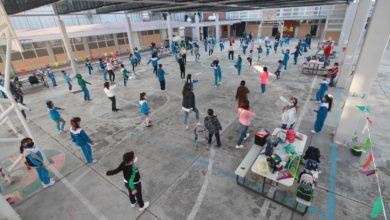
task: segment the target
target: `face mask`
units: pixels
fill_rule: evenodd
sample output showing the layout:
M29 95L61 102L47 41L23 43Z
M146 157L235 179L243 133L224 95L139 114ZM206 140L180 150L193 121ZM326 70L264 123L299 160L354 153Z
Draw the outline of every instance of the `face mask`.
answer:
M138 157L135 157L134 162L135 164L138 160Z

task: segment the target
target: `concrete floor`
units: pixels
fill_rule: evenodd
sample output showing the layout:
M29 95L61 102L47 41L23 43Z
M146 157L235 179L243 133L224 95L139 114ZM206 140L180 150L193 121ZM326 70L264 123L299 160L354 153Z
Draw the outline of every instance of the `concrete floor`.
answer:
M13 206L23 219L140 219L144 220L165 219L352 219L368 219L374 202L378 194L374 175L367 177L359 172L368 155L358 158L351 155L348 148L332 144L332 133L337 124L345 91L331 88L330 93L334 94L336 105L328 118L323 132L319 135L310 134L315 118L313 111L317 106L311 101L322 78L300 74L300 65L289 64L288 70L282 72L282 80L271 78L266 94L261 95L257 72L248 66L245 55L242 76L237 76L234 63L227 60L227 52L220 53L217 49L211 58L202 51L201 63L195 63L193 56L188 55L187 72L200 81L195 87L196 103L203 119L208 108L213 108L222 124L222 148L207 150L204 144L196 151L193 141L194 115L190 116L190 129L185 131L182 123L181 96L182 81L179 76L178 65L171 56L160 60L167 73L167 92L162 92L150 66L144 65L149 56L144 55L142 66L138 68L140 75L139 79L128 82L128 86L124 87L117 70L117 102L121 112L111 113L110 102L103 92L102 74L96 70L92 77L84 75L92 84L89 88L93 102L83 102L82 93L70 94L62 81L57 88L40 88L26 89L25 103L33 110L27 113L30 127L40 148L56 162L55 167L61 172L55 185L47 189L41 189L33 171L26 171L22 165L13 175L17 182L5 188L5 193L17 200ZM272 129L281 125L281 110L284 104L279 101L279 96L299 98L299 124L297 129L308 136L306 147L310 145L320 147L322 156L321 161L322 172L316 189L313 204L306 215L302 216L236 184L234 172L252 144L254 132L262 128ZM372 110L372 137L386 209L389 210L390 189L384 184L390 181L389 161L386 157L390 152L386 145L389 139L387 135L390 131L388 124L390 102L388 93L390 86L390 50L383 59L378 78L370 96L368 105ZM64 109L62 116L68 122L71 117L78 116L82 117L82 126L96 143L93 153L98 162L90 167L84 164L78 153L73 153L73 144L68 135L58 135L45 107L47 98ZM143 214L130 206L123 183L122 174L110 177L104 175L107 170L114 168L120 163L123 153L131 150L135 151L139 159L138 164L142 178L144 200L150 201L151 205ZM246 80L250 93L251 106L257 116L249 130L252 136L245 144L244 149L234 149L239 133L239 124L236 117L235 91L241 79ZM147 92L152 111L153 127L144 129L138 107L139 92ZM208 66L214 58L219 58L223 73L222 86L214 89L212 69ZM17 156L18 144L2 145L0 161L3 166L9 166L10 159ZM275 71L278 59L283 57L279 51L261 59L261 65L268 66L271 72ZM1 136L12 136L9 130L1 129ZM251 171L248 175L256 181L256 177ZM286 47L293 49L296 41ZM10 119L20 128L15 118ZM310 90L314 79L315 89ZM315 53L314 49L304 55ZM292 192L296 189L281 189Z

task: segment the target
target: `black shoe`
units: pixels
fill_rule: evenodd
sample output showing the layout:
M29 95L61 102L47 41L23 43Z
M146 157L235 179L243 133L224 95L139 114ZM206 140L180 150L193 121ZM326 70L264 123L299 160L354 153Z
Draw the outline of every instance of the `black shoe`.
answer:
M116 112L121 110L119 109L115 109L113 110L112 111Z

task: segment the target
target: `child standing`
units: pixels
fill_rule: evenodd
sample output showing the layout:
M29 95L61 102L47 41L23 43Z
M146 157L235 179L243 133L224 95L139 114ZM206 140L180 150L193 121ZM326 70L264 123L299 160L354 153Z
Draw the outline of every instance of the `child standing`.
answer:
M329 86L331 87L335 87L335 78L337 77L339 70L339 65L336 61L336 63L334 63L334 65L328 72L330 76L330 82Z
M135 74L135 66L137 65L137 61L133 54L131 53L130 52L129 59L130 63L132 66L133 73Z
M268 82L269 73L267 67L263 67L263 73L259 76L261 84L261 92L264 93L265 93L266 89L266 85Z
M137 46L134 50L134 55L137 61L137 65L136 66L141 63L141 60L142 58L139 52Z
M286 71L288 63L290 56L290 52L288 48L285 53L283 49L282 50L282 54L284 55L283 58L283 62L284 68Z
M220 52L222 52L224 49L224 43L222 40L219 44L220 48Z
M162 68L162 64L159 64L159 67L157 71L157 76L160 83L160 89L163 91L165 91L165 72Z
M27 119L26 115L25 110L31 111L31 109L27 108L24 104L23 105L19 99L15 98L15 100L17 103L17 105L25 120L27 120Z
M65 70L60 71L62 72L64 81L68 84L68 89L70 93L72 90L72 81L69 75L69 74L66 73Z
M219 63L214 63L213 61L212 65L214 72L214 79L215 87L217 87L221 85L222 75L221 67L220 67Z
M50 179L49 173L46 166L49 164L44 160L44 158L42 152L37 149L34 145L34 143L32 139L27 137L21 140L20 152L23 156L25 160L26 165L29 167L35 168L37 172L42 185L45 188L54 184L55 182L51 177Z
M239 76L241 71L242 65L242 59L240 55L238 55L238 58L234 67L237 69L238 73Z
M314 110L316 113L317 111L317 117L314 126L314 130L311 131L312 133L317 134L322 130L324 123L327 117L328 112L331 111L332 104L333 98L330 94L328 94L323 97L322 102L318 110Z
M57 131L61 134L66 133L64 130L65 122L65 120L63 119L58 111L59 110L64 110L63 108L55 107L52 101L48 100L46 103L46 104L48 108L51 119L56 123L56 127Z
M153 69L153 73L156 74L157 74L158 60L159 62L160 58L156 56L158 55L154 54L152 56L147 63L147 64L152 63Z
M248 46L246 42L243 42L242 48L244 56L246 53L247 46Z
M234 58L234 50L232 45L231 43L228 49L228 60L232 60L233 62Z
M322 100L324 96L326 91L328 90L328 81L324 78L320 84L320 87L317 93L316 94L316 101L317 103L321 103L321 99Z
M235 99L237 100L237 104L238 108L242 105L241 104L244 100L248 100L247 93L248 95L250 91L249 90L245 85L246 83L243 79L240 83L240 85L237 89L236 95Z
M213 109L208 109L208 116L206 116L204 120L204 124L207 130L209 131L208 146L209 148L211 145L213 135L215 135L217 143L217 147L221 147L220 136L219 131L222 130L222 127L217 117L217 116L214 115L214 113Z
M125 68L123 64L121 64L121 75L124 81L124 86L128 85L127 84L127 82L129 78L129 73L127 69Z
M250 66L252 66L253 54L253 50L250 50L250 52L247 58L248 62L249 62Z
M198 44L195 44L194 48L195 60L196 62L199 61L200 57L199 46Z
M184 110L184 116L183 120L185 127L185 129L188 129L188 127L187 123L189 115L192 111L195 112L195 116L197 121L197 125L199 125L199 112L195 104L195 96L193 92L193 85L190 83L186 83L183 88L182 94L183 96L182 106L182 110Z
M113 170L107 171L106 174L108 176L114 175L122 171L124 179L126 189L128 190L131 207L135 207L136 203L140 206L139 211L143 211L149 206L149 202L143 202L142 194L142 190L139 171L135 164L137 158L133 151L123 154L123 160L117 168Z
M107 77L106 66L103 60L100 58L99 61L99 66L102 71L103 75L104 82L105 81L107 81Z
M296 48L295 52L291 54L293 54L294 55L293 60L294 58L294 63L296 66L298 59L299 54L301 57L302 55L300 51L299 48Z
M143 113L145 117L145 122L144 120L145 126L145 127L149 127L153 125L152 124L150 118L150 109L147 100L146 94L145 92L141 92L140 95L139 106L141 113Z
M284 65L283 66L283 61L281 60L278 61L278 66L276 71L275 72L276 77L277 75L277 79L280 79L280 74L282 69Z
M274 51L276 54L277 50L279 44L279 40L277 39L275 39L274 44Z
M84 130L80 127L80 123L81 121L80 117L73 117L70 122L71 126L70 130L69 128L71 138L74 143L79 147L80 147L83 153L85 158L88 165L91 165L97 161L93 160L92 153L91 145L93 145L94 144Z
M258 63L260 63L261 53L262 55L263 50L261 45L260 43L258 49L257 47L258 55Z
M54 72L49 68L47 70L48 77L51 79L53 87L56 87L57 85Z
M265 44L266 52L266 56L268 56L270 52L271 46L271 44L269 40L267 38L269 37L266 37Z
M256 116L249 108L249 101L247 100L243 100L240 107L238 109L238 116L241 128L240 129L240 136L236 145L235 148L240 149L244 147L242 144L242 142L248 138L249 138L249 133L247 133L250 123L249 119L252 118L256 118Z
M85 64L85 65L87 68L90 76L92 73L93 69L91 61L90 62L88 58L87 57Z
M81 74L76 74L76 78L79 85L84 94L84 101L89 101L91 100L89 92L87 88L87 84L92 84L86 81L82 78Z

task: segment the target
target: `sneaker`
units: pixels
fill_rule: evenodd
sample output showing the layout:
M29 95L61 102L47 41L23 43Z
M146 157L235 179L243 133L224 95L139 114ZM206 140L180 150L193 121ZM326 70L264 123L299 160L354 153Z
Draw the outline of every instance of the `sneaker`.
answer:
M311 133L316 134L317 134L319 133L314 130L311 130Z
M249 138L250 134L248 132L244 138L244 140L247 140Z
M131 202L131 206L133 209L136 205L136 203L132 204Z
M187 125L185 125L185 130L188 130L189 128L189 126Z
M138 209L140 210L138 211L143 212L148 206L149 208L149 202L145 202L143 207Z
M235 148L237 149L241 149L245 146L241 145L236 145Z
M200 126L201 124L202 123L198 122L197 121L196 126Z
M43 188L46 188L53 185L54 183L55 185L55 181L52 179L49 180L51 181L47 184L42 184Z

